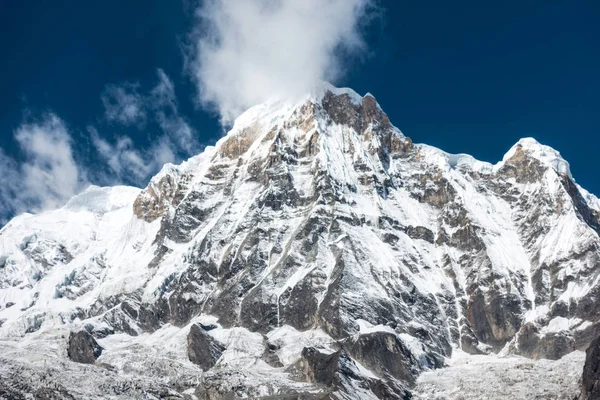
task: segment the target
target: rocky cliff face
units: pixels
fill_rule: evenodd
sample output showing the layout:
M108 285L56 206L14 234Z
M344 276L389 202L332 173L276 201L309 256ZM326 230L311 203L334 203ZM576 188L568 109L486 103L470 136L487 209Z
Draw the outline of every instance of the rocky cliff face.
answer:
M582 376L582 390L580 398L582 400L591 400L600 399L600 336L591 343L586 352L586 359Z
M21 351L28 342L55 343L54 357L63 357L59 332L86 328L104 349L96 367L151 380L166 370L167 387L148 386L147 395L167 390L174 396L193 396L204 399L237 398L407 398L420 371L441 367L456 348L474 354L504 350L533 358L558 358L576 349L584 349L600 332L600 202L576 184L559 153L530 139L521 140L494 166L465 155L451 155L427 145L417 145L395 128L372 96L361 97L349 90L324 87L295 104L271 102L248 110L216 146L178 166L167 165L143 191L127 188L91 188L58 211L16 217L0 233L0 346ZM147 356L138 362L135 355L141 351Z

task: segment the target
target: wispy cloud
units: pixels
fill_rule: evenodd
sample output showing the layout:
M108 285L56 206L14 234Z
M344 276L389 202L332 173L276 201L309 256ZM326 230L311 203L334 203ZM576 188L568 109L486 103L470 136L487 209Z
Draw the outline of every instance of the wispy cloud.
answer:
M166 163L177 161L177 156L170 141L163 136L159 137L152 145L147 148L141 148L137 147L132 139L126 136L119 137L111 143L100 136L95 128L89 127L88 129L94 146L101 160L103 160L110 172L95 177L104 184L117 184L121 183L132 184L142 186L146 184L149 177L156 172Z
M144 93L138 84L125 83L120 85L108 85L100 97L104 106L104 118L109 124L103 128L111 131L100 133L94 125L87 128L93 152L93 158L100 162L89 168L79 163L73 139L65 122L53 113L48 113L38 120L24 122L14 133L14 138L20 149L22 157L9 156L0 148L0 169L3 175L3 183L0 187L0 226L6 222L6 218L25 211L33 212L60 207L92 183L103 185L126 184L145 186L152 175L160 170L164 164L177 161L201 151L195 132L180 112L173 83L162 69L157 71L157 84ZM148 145L141 145L126 134L112 134L118 125L147 131Z
M88 185L85 170L75 161L72 145L72 139L64 122L54 114L49 114L44 116L40 121L22 124L16 131L14 136L23 154L24 160L20 163L0 150L0 170L2 170L4 183L0 188L0 215L7 215L25 211L37 211L44 209L57 207L63 204L71 197Z
M143 126L146 120L146 111L143 98L138 92L138 85L134 84L125 84L123 85L108 85L102 94L101 99L105 109L105 117L108 121L120 123L124 125L138 125Z
M194 44L189 67L198 84L200 100L205 105L216 108L224 123L229 123L247 108L272 97L287 97L300 95L311 89L322 80L335 81L343 72L342 60L344 55L361 53L366 48L361 33L361 22L369 20L368 15L375 5L373 0L206 0L198 10L199 28L194 35Z
M13 158L8 156L1 148L0 150L0 170L2 170L3 178L3 183L0 187L0 227L5 224L8 217L16 213L26 210L23 204L19 204L16 196L20 193L21 176L19 165Z
M105 95L101 96L105 107L105 118L112 122L116 121L126 126L135 124L141 129L146 129L151 139L149 145L145 147L141 146L130 137L126 135L116 136L111 140L100 134L95 127L88 127L94 148L101 159L112 173L102 177L106 183L125 183L144 186L151 174L156 173L166 162L178 162L180 157L190 156L200 151L200 146L196 133L187 121L180 113L177 99L174 84L163 70L157 69L157 75L158 81L154 87L145 93L140 93L139 85L128 83L107 86L107 91L114 93L119 93L120 98L131 100L135 105L136 112L139 117L137 122L130 118L114 114L118 109L122 112L126 112L127 107L116 108L111 105L106 108ZM144 124L152 119L157 124L158 132L153 132Z
M164 134L174 144L176 148L190 155L198 151L199 145L196 133L185 119L180 113L173 83L162 69L157 70L159 80L158 84L154 87L149 96L148 100L155 112L156 119Z

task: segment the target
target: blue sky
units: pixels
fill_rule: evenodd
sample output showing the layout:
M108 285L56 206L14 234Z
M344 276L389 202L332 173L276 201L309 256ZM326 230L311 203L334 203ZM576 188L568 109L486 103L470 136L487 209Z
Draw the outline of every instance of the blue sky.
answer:
M375 11L368 0L336 1L329 11L321 0L305 11L305 19L295 18L293 6L262 21L262 13L242 8L255 1L221 0L232 4L236 33L218 21L226 10L204 7L213 14L201 21L194 15L200 4L189 0L145 0L89 2L75 1L7 0L0 5L0 149L0 165L4 170L0 192L0 221L16 212L57 206L87 183L144 185L164 161L180 161L213 143L224 133L220 121L227 121L240 109L261 98L261 88L286 87L294 81L310 82L317 76L336 79L338 85L352 87L360 93L372 92L398 128L415 141L430 144L452 153L466 152L481 160L496 162L520 137L531 136L559 150L570 163L577 182L595 194L600 194L597 154L600 147L600 23L600 3L591 0L549 1L380 1ZM280 79L241 91L240 87L257 77L225 68L215 60L224 54L255 65L269 62L263 69ZM226 48L198 50L195 44L216 30L223 44L238 33L246 40ZM272 70L293 46L296 65L315 65L315 72ZM265 53L238 55L240 48L261 50L272 36L280 36ZM265 27L265 38L256 33L256 26ZM300 39L289 26L302 28ZM236 84L214 86L221 81ZM349 9L349 2L361 10Z

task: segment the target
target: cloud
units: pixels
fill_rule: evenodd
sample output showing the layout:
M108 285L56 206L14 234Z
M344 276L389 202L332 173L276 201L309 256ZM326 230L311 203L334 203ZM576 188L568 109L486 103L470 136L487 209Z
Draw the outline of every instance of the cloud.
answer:
M78 165L73 154L72 139L63 121L54 114L49 114L44 116L40 121L31 123L23 123L15 132L14 136L23 155L23 159L20 163L0 150L0 167L2 171L4 184L0 187L0 200L3 204L0 208L0 215L7 215L27 211L35 212L40 210L59 207L88 185L85 170Z
M154 87L146 93L141 94L137 84L126 83L121 85L110 85L105 92L118 93L121 99L134 99L135 107L140 118L138 122L143 120L144 125L138 124L138 128L147 130L150 140L150 145L146 147L141 147L130 136L124 135L116 136L111 140L101 136L95 127L88 127L92 143L100 158L112 173L96 177L107 184L124 183L144 186L150 176L158 171L165 163L178 161L183 157L187 157L195 154L201 150L196 133L180 112L173 82L162 69L157 69L157 75L158 81ZM133 120L116 116L112 113L117 109L111 106L107 108L103 93L102 100L105 105L105 115L107 120L119 122L127 126L132 124ZM151 120L156 123L157 130L153 132L147 123Z
M19 188L20 184L20 174L17 162L12 158L6 155L4 151L0 148L0 169L2 172L2 178L3 182L0 186L0 227L7 223L6 218L13 215L17 211L22 211L24 208L19 205L16 197L20 192Z
M195 132L186 120L180 114L173 84L163 70L159 69L157 72L159 80L158 84L152 89L148 100L155 112L155 117L164 134L174 143L176 148L183 151L188 155L191 155L198 151L199 145Z
M292 97L304 94L323 80L335 82L344 72L343 61L345 55L358 54L366 49L361 33L362 22L369 20L370 12L375 8L373 0L206 0L198 10L199 28L192 36L194 40L193 52L188 67L197 81L200 99L205 106L214 107L219 113L224 123L229 123L247 108L273 97Z
M73 139L65 123L56 114L48 113L36 121L22 123L14 133L14 138L20 149L21 157L9 156L0 148L0 170L3 176L3 183L0 187L0 226L7 222L6 218L24 212L37 212L62 206L73 196L81 192L92 182L105 185L126 184L145 186L150 176L159 171L164 164L177 161L198 151L200 147L196 134L184 117L180 114L173 84L164 71L158 69L158 82L147 94L140 94L137 84L109 85L101 97L104 104L106 120L127 126L134 125L141 129L152 114L156 123L156 133L150 136L149 146L141 147L128 135L115 135L112 140L100 134L93 125L87 128L98 163L88 169L77 162Z
M132 84L126 84L121 86L113 85L108 85L102 94L101 99L105 109L105 117L108 121L120 123L127 126L134 125L144 125L146 118L146 113L143 97L137 93L138 85Z
M126 136L119 137L111 143L107 140L102 138L94 127L88 128L94 146L101 160L104 161L111 172L107 175L96 176L96 179L107 184L126 183L140 186L144 186L147 182L148 177L159 170L166 163L175 161L177 157L171 143L164 136L160 138L148 148L144 149L136 148L134 141L130 138Z

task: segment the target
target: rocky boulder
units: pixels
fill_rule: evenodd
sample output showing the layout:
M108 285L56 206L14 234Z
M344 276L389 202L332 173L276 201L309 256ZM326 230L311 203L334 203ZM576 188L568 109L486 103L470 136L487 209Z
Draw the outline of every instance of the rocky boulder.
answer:
M401 381L413 385L419 370L413 366L419 365L410 352L398 338L395 334L387 332L373 332L361 335L351 345L347 346L349 354L360 362L364 366L372 371L377 375L382 377L388 374Z
M78 363L91 364L95 363L96 359L102 354L102 348L96 341L92 335L84 330L76 332L71 332L69 338L67 351L69 359Z
M320 385L323 389L323 394L319 399L326 400L344 398L368 398L401 399L410 398L410 393L404 385L387 374L380 379L368 378L361 374L360 370L355 361L343 350L332 352L312 347L303 348L300 360L288 368L288 372L297 380Z
M188 349L187 351L189 360L193 363L200 366L203 371L207 371L214 366L226 348L212 337L207 332L203 327L197 324L193 324L187 337Z
M527 322L522 328L516 338L517 348L517 353L523 356L534 359L546 359L557 360L561 358L565 355L575 350L574 341L572 335L568 332L549 332L544 335L534 323Z

